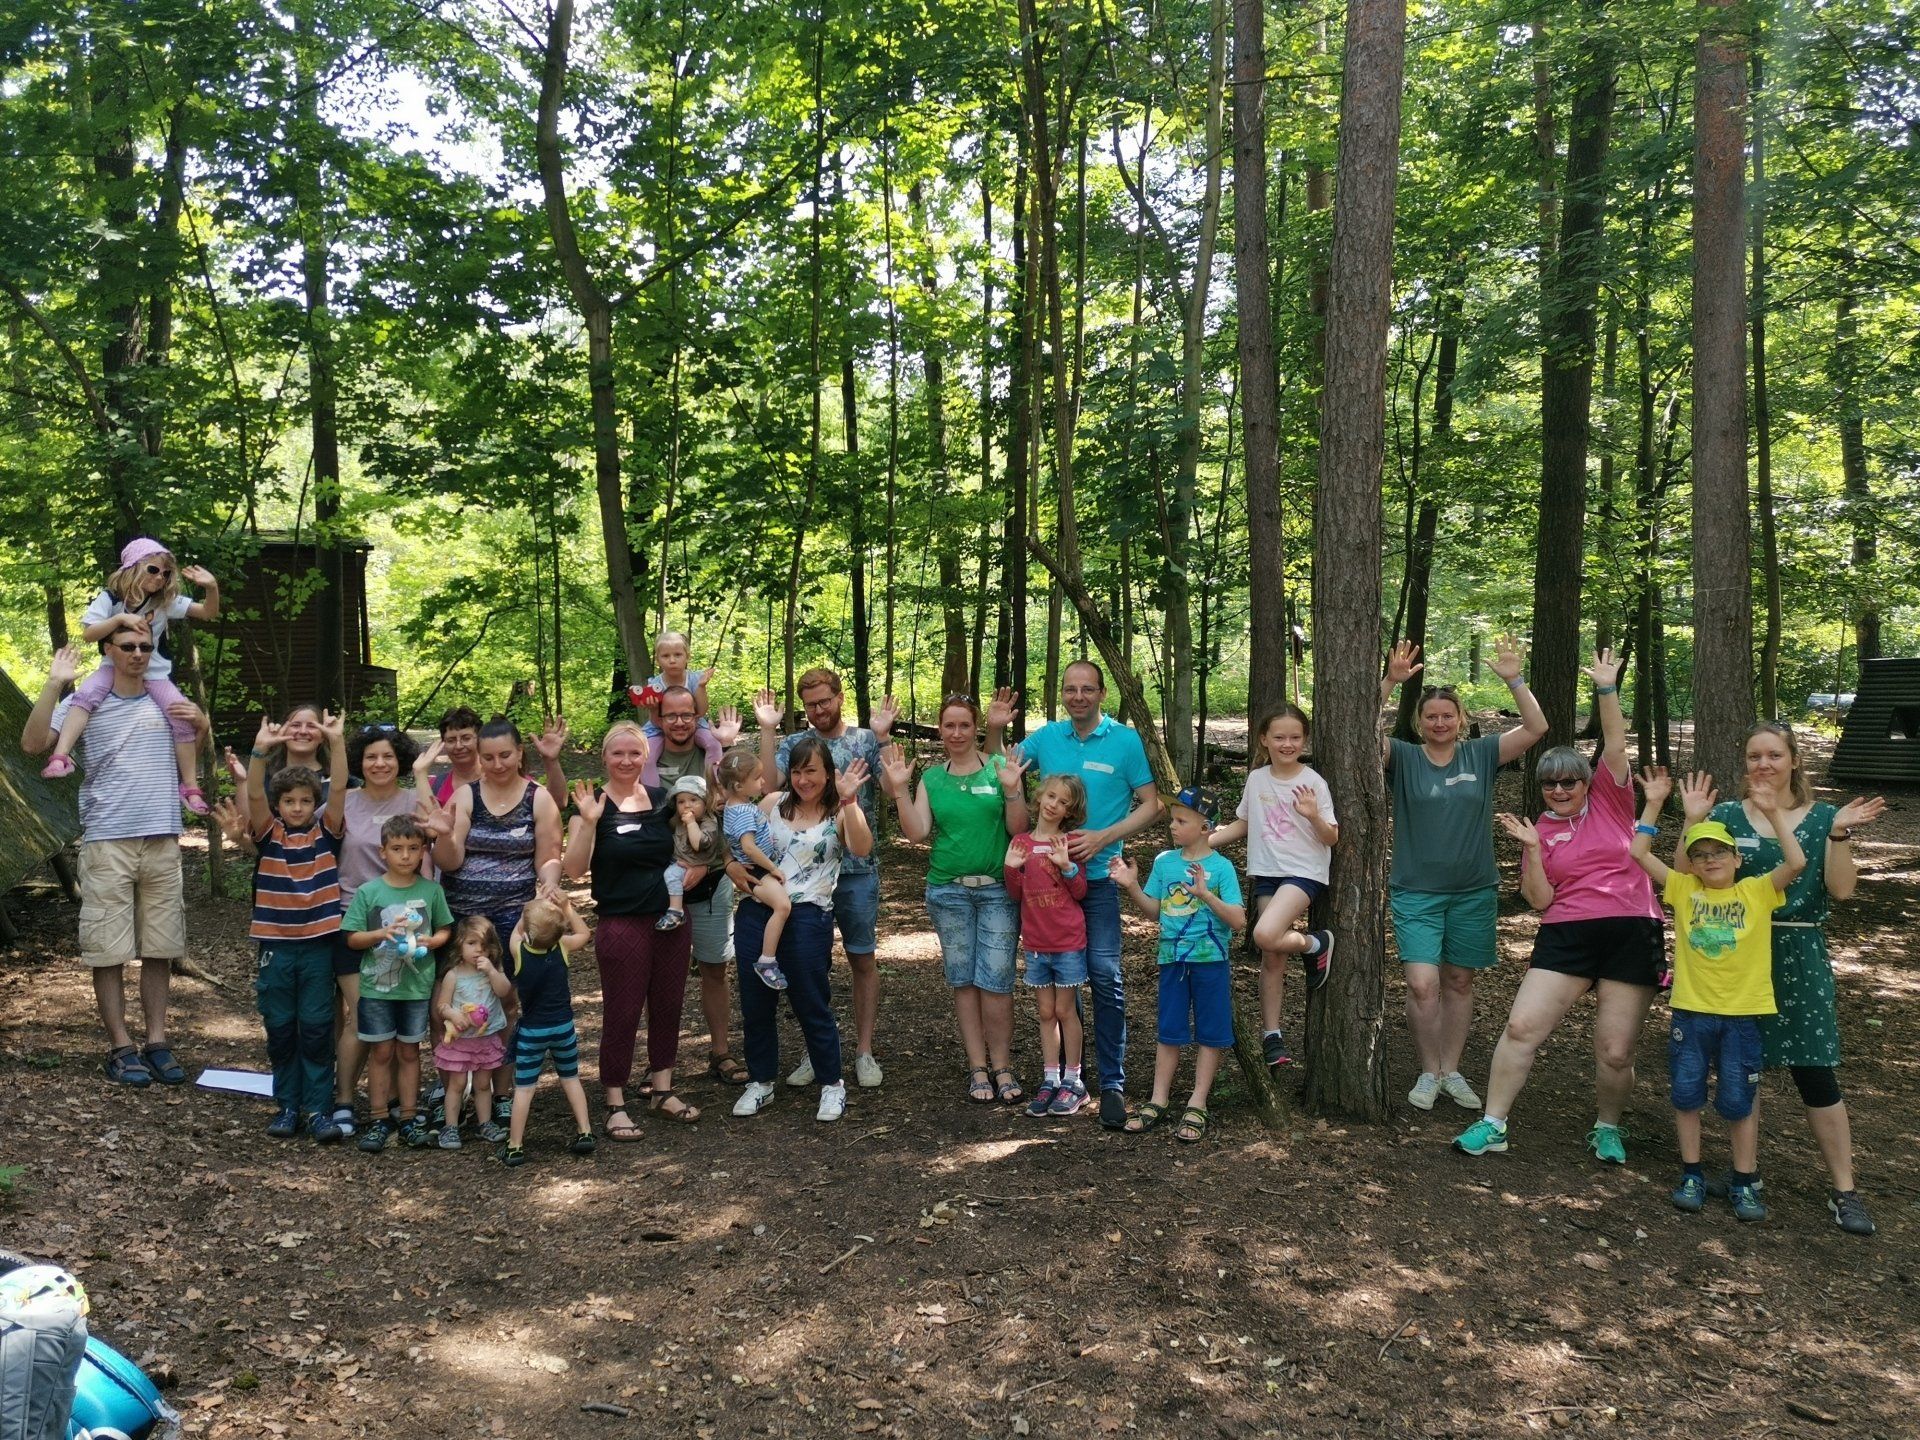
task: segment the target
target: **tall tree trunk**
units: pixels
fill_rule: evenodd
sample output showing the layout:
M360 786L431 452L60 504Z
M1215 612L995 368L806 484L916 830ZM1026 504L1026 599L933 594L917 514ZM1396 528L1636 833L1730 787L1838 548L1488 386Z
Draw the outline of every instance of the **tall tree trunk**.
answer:
M1341 824L1330 889L1332 925L1341 938L1342 961L1309 1009L1307 1098L1313 1108L1377 1121L1385 1115L1384 994L1387 807L1378 738L1381 577L1375 558L1381 551L1385 380L1406 20L1404 0L1349 0L1328 305L1315 539L1316 761L1340 800Z
M1744 737L1754 718L1752 641L1751 528L1746 466L1745 92L1747 10L1732 0L1700 0L1694 95L1692 382L1692 546L1694 601L1694 764L1729 786L1741 772Z
M1764 59L1757 43L1751 59L1752 115L1752 175L1750 308L1753 422L1755 434L1755 502L1761 542L1761 562L1766 600L1765 628L1760 661L1760 708L1764 718L1780 718L1779 667L1783 626L1783 604L1771 459L1771 425L1767 361L1768 264L1766 230L1768 199L1766 168L1766 129L1762 100L1764 85Z
M1011 250L1016 287L1012 296L1008 327L1012 340L1009 385L1008 438L1005 455L1005 483L1008 501L1003 587L1009 614L1008 682L1017 692L1029 689L1027 538L1034 528L1029 501L1031 482L1029 460L1037 378L1035 323L1038 266L1036 249L1030 242L1031 209L1027 155L1031 132L1021 126L1014 196L1010 217L1012 229ZM1015 726L1017 735L1024 730L1024 708Z
M916 280L926 300L928 319L922 338L922 355L928 411L929 461L933 497L929 510L940 588L940 604L943 627L942 686L944 694L968 692L966 602L959 543L960 527L950 519L955 497L948 470L948 448L944 404L944 356L937 325L938 283L931 259L933 241L923 184L917 179L908 190L909 210L921 251Z
M1237 296L1239 386L1248 517L1248 604L1249 608L1248 751L1252 754L1255 723L1286 697L1287 631L1284 543L1280 497L1277 416L1278 393L1271 310L1267 204L1264 11L1262 0L1234 0L1233 94L1235 287Z
M840 328L840 391L846 472L843 477L848 504L850 589L854 682L857 724L868 726L872 711L872 687L869 669L871 621L867 588L867 544L863 478L859 462L859 416L857 375L852 326L843 319ZM846 287L846 307L850 313L855 305L856 253L845 205L845 171L843 154L836 148L834 164L834 193L833 210L842 263L842 280Z
M582 254L573 225L558 132L558 118L564 95L575 0L556 0L547 31L535 140L545 211L558 260L586 326L588 342L588 376L594 439L596 484L612 600L626 676L639 677L649 674L651 657L635 591L644 562L637 564L631 544L621 472L611 330L612 310Z
M1435 395L1432 428L1433 460L1415 468L1420 497L1407 568L1405 640L1424 649L1427 643L1433 561L1440 508L1438 498L1445 484L1445 475L1437 485L1425 474L1425 464L1438 463L1444 466L1450 446L1454 397L1453 388L1458 366L1461 302L1457 293L1450 293L1439 305L1441 329L1435 368ZM1413 739L1421 686L1406 683L1399 688L1394 733L1402 739Z
M1854 592L1851 607L1857 666L1881 656L1881 621L1873 571L1877 557L1877 532L1864 435L1864 415L1859 393L1858 328L1854 282L1854 256L1850 249L1843 251L1840 268L1842 289L1835 309L1835 338L1830 372L1834 388L1841 448L1841 462L1845 508L1851 533L1851 561Z
M1534 568L1532 683L1548 722L1548 743L1571 744L1582 647L1581 601L1597 301L1603 261L1604 174L1615 88L1615 60L1604 0L1585 0L1580 35L1579 77L1570 116L1559 242L1547 267L1542 301L1541 478ZM1530 793L1533 759L1530 751L1526 781Z
M795 688L799 598L805 544L819 487L822 458L822 316L824 283L822 237L822 211L825 150L824 57L825 16L823 12L816 17L811 68L813 149L809 228L809 275L810 293L808 337L810 409L807 478L801 513L795 527L791 551L783 621L784 691L790 709L797 696Z

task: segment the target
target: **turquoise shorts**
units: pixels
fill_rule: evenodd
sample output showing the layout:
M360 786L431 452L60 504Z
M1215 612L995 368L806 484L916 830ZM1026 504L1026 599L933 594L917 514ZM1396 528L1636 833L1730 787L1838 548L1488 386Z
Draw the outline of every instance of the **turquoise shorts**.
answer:
M1464 892L1449 893L1391 890L1390 903L1399 958L1403 964L1439 965L1443 963L1466 969L1488 968L1497 962L1496 926L1498 910L1497 886Z

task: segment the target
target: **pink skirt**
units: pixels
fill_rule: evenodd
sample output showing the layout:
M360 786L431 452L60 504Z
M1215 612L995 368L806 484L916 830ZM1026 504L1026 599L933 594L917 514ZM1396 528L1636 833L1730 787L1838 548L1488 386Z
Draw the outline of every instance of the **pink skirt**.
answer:
M436 1044L433 1054L434 1068L443 1072L471 1072L495 1069L506 1061L504 1031L489 1035L473 1037L463 1036Z

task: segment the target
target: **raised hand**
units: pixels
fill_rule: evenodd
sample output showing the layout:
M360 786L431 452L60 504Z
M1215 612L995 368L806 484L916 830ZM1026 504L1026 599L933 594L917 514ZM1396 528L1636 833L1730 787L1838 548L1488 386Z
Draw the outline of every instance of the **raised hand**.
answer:
M323 710L319 727L324 738L331 744L344 742L346 719L345 715Z
M738 708L731 706L725 706L720 709L712 726L712 731L717 742L722 750L731 748L739 739L742 729L742 721Z
M871 731L877 739L883 741L888 738L901 712L901 707L894 695L886 695L872 715Z
M881 751L881 771L884 787L897 797L905 796L911 777L911 769L900 746L894 742Z
M283 727L268 716L263 716L252 747L257 751L263 751L284 743Z
M1598 651L1593 662L1584 669L1596 688L1616 687L1624 663L1610 647Z
M999 687L990 698L985 717L985 723L990 732L1002 729L1011 723L1019 713L1020 693L1009 687Z
M194 565L183 565L180 571L181 577L197 586L204 587L215 584L215 578L211 572L202 566Z
M238 757L230 746L224 748L223 760L231 777L238 785L244 786L247 776L247 764Z
M1046 856L1056 869L1064 873L1075 862L1069 852L1068 847L1057 842L1049 844L1046 852Z
M1034 852L1030 846L1023 846L1016 841L1010 843L1003 861L1004 867L1022 871Z
M213 816L221 831L230 844L239 845L247 839L245 820L230 797L219 800L213 808Z
M49 671L49 681L62 687L74 681L83 662L80 652L71 645L62 647L54 652Z
M425 776L442 756L445 748L443 740L436 735L420 752L413 767L416 777Z
M756 694L753 707L755 717L760 727L768 729L777 729L782 719L782 711L772 689L764 688Z
M1529 850L1539 849L1541 842L1537 828L1531 819L1509 813L1500 813L1496 818L1508 835Z
M1389 681L1395 685L1401 684L1423 669L1425 665L1420 661L1421 647L1403 641L1393 647L1388 656L1386 673Z
M453 826L453 817L451 809L441 805L427 792L421 791L416 801L415 812L416 821L431 839L443 838L451 834Z
M1210 893L1204 865L1197 862L1189 862L1187 866L1188 889L1197 897L1203 898Z
M867 783L872 773L864 759L856 757L836 773L835 786L842 806L857 802L861 788Z
M1109 876L1115 884L1124 889L1130 889L1138 882L1138 868L1121 853L1113 858L1109 866Z
M1689 826L1708 818L1718 798L1717 790L1709 773L1701 771L1689 772L1681 784L1680 791L1685 822Z
M1310 786L1304 785L1296 789L1292 797L1292 807L1295 812L1310 823L1322 817L1317 794Z
M1494 656L1489 662L1489 668L1505 682L1512 682L1521 676L1524 666L1524 650L1518 640L1511 636L1500 636L1494 642Z
M1833 828L1845 830L1872 823L1885 813L1887 806L1882 796L1856 798L1847 802L1836 811L1832 824Z
M1673 782L1665 766L1649 765L1642 770L1641 778L1646 801L1663 807L1673 792Z
M1021 747L1016 745L1006 752L999 776L1000 783L1009 798L1022 792L1025 777L1032 767L1032 763L1024 758Z
M554 716L545 718L542 731L534 740L535 749L547 762L557 762L564 749L569 737L569 729L564 717Z
M575 780L572 785L570 793L576 812L590 824L597 824L604 813L607 801L603 792L597 792L591 784L584 780Z

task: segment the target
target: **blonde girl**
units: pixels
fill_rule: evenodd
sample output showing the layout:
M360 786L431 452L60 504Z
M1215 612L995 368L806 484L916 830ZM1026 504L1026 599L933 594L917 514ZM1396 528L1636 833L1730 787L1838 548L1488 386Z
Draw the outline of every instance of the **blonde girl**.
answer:
M473 914L458 922L451 941L457 960L440 979L434 996L433 1015L444 1029L434 1052L434 1063L446 1086L445 1121L438 1142L442 1149L460 1149L459 1121L471 1081L480 1139L497 1144L507 1133L492 1119L492 1074L505 1060L506 1003L512 993L512 983L502 967L503 951L498 931L487 917Z
M1234 821L1211 832L1210 843L1216 849L1244 838L1248 845L1247 867L1257 918L1252 937L1261 954L1262 1056L1270 1067L1290 1065L1291 1057L1280 1024L1288 955L1301 954L1305 960L1308 989L1314 991L1326 982L1334 947L1331 931L1298 931L1295 926L1326 887L1338 831L1331 793L1324 778L1301 760L1311 731L1308 715L1296 705L1284 704L1261 719L1255 759L1265 758L1266 767L1251 771Z
M764 793L764 777L758 757L749 750L737 748L724 756L715 771L715 781L724 799L723 830L731 859L746 870L750 883L744 887L750 896L770 910L759 957L753 964L754 973L767 987L782 991L788 983L775 957L778 945L793 906L780 868L785 849L777 843L770 820L757 806Z
M1030 1117L1073 1115L1084 1105L1088 1094L1082 1077L1083 1033L1076 990L1089 979L1086 918L1082 907L1087 891L1086 871L1070 857L1067 838L1085 822L1087 800L1084 784L1077 776L1062 774L1047 778L1035 799L1033 828L1012 838L1004 861L1003 879L1009 896L1020 905L1021 942L1026 954L1026 982L1035 991L1042 1051L1043 1076L1025 1111Z
M196 730L192 720L177 718L172 708L189 703L171 680L171 658L165 636L170 621L183 619L214 620L221 611L216 577L200 566L177 567L174 557L160 542L143 536L129 542L121 551L120 564L83 615L83 641L126 650L144 649L151 657L146 674L147 694L168 714L180 776L179 794L184 805L195 814L208 814L208 803L197 783ZM74 772L72 753L93 712L112 690L113 668L106 663L77 688L51 756L41 773L46 778L59 778ZM204 599L191 602L177 587L176 573L205 590Z

